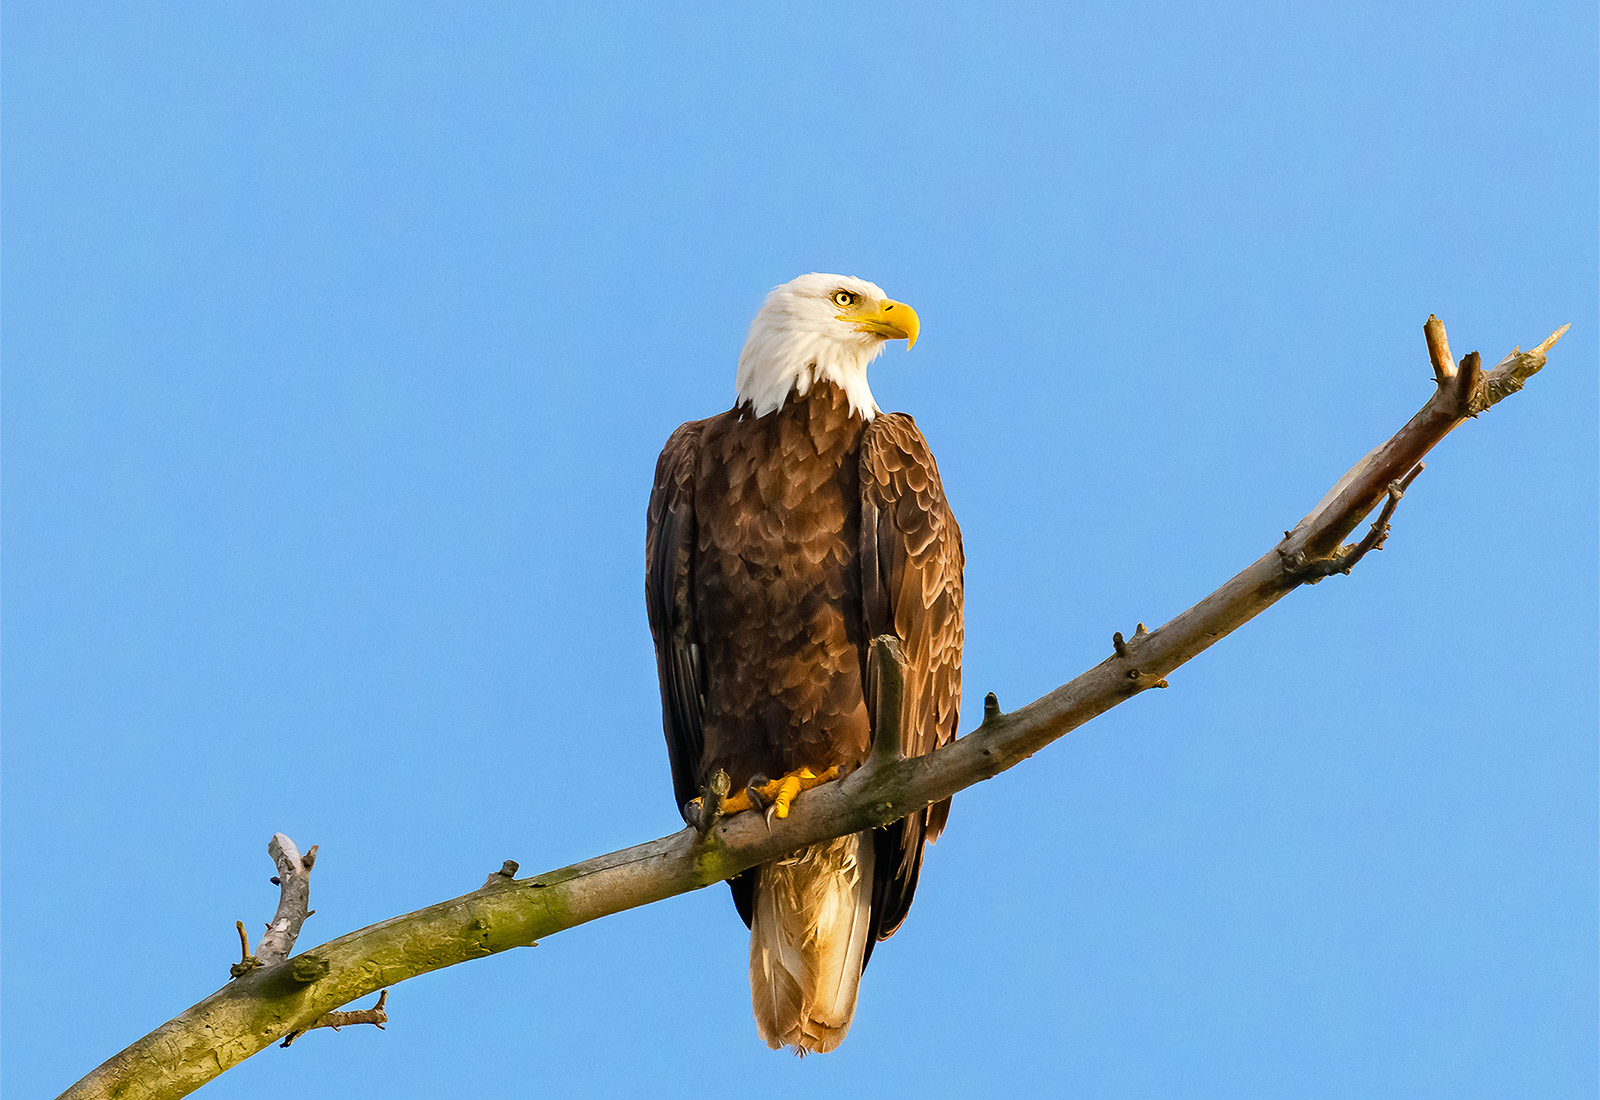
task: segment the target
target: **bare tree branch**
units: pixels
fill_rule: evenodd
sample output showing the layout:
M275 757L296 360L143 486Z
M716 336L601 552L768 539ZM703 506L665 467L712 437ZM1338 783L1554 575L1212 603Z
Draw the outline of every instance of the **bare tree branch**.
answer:
M796 802L788 817L770 828L758 812L717 818L714 807L676 834L527 879L497 875L471 893L353 932L289 959L256 967L116 1055L64 1093L63 1098L115 1097L131 1100L180 1097L276 1040L318 1025L343 1004L416 975L517 947L592 920L706 886L810 844L889 823L1007 769L1094 717L1147 688L1167 686L1164 677L1300 585L1349 568L1382 542L1394 507L1428 451L1453 429L1524 386L1566 327L1529 352L1515 351L1489 372L1481 372L1474 352L1458 366L1451 360L1442 324L1430 317L1425 333L1438 388L1425 405L1400 431L1357 463L1279 544L1203 600L1155 631L1137 630L1130 640L1114 634L1112 655L1067 684L1008 715L990 693L980 728L929 755L909 758L875 750L865 766L841 781L815 788ZM1380 502L1386 506L1366 538L1349 548L1342 542Z

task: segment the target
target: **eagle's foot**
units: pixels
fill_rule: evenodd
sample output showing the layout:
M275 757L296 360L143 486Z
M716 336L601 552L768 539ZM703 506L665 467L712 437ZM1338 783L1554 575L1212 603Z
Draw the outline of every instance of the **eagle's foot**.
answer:
M764 811L769 822L775 816L781 819L787 817L790 807L798 794L841 777L841 769L835 764L819 774L806 767L772 781L759 776L743 791L732 794L722 804L723 813L729 815L752 809Z

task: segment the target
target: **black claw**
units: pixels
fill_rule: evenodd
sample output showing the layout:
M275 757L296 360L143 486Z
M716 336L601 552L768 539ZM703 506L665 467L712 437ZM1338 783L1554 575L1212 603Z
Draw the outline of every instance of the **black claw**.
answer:
M746 789L746 793L752 807L762 812L768 805L759 788L767 784L771 781L763 775L758 774L751 779Z

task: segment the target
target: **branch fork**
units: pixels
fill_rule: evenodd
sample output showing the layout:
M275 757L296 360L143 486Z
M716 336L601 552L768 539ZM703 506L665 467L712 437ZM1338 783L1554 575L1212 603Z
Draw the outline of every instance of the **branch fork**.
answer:
M276 832L267 847L278 871L269 881L281 889L278 907L252 954L244 921L236 921L242 959L229 968L232 980L288 961L306 919L316 911L309 908L309 875L316 861L318 846L314 845L302 855L289 836ZM336 1030L348 1024L371 1023L382 1029L387 1021L385 989L372 1009L326 1012L306 1027L288 1032L280 1046L288 1047L307 1030L326 1027ZM288 975L291 983L302 988L322 979L331 971L328 960L310 951L290 961ZM500 870L490 876L484 887L513 881L519 864L507 859Z
M1315 584L1325 577L1335 574L1348 575L1367 553L1373 550L1381 550L1391 530L1389 521L1406 490L1425 468L1425 464L1419 462L1404 478L1389 482L1383 508L1360 543L1344 545L1328 557L1320 559L1309 559L1303 548L1291 551L1281 545L1277 551L1283 559L1286 573L1297 582Z
M283 833L277 833L269 840L268 851L279 872L269 880L280 888L280 899L275 913L252 954L243 921L236 922L241 948L241 961L230 967L230 976L236 979L257 969L283 961L291 954L304 922L314 911L309 908L309 874L315 862L318 848L314 845L302 856L293 841Z

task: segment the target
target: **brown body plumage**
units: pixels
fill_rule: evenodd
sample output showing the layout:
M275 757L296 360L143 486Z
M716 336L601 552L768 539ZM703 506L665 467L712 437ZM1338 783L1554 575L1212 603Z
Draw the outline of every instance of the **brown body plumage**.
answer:
M656 644L675 794L680 805L697 796L710 773L724 768L738 791L753 779L839 765L846 773L864 761L872 743L871 706L865 690L867 645L878 634L895 634L907 653L903 751L919 755L954 737L959 701L962 607L960 537L924 439L908 415L858 415L841 388L822 380L764 416L745 406L678 428L661 455L649 512L646 597ZM771 1046L791 1045L800 1052L833 1049L849 1027L859 977L875 942L892 934L904 918L916 886L924 844L942 829L950 805L946 801L883 829L818 845L732 880L737 910L752 930L751 975L758 1029Z

